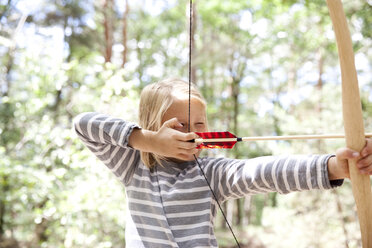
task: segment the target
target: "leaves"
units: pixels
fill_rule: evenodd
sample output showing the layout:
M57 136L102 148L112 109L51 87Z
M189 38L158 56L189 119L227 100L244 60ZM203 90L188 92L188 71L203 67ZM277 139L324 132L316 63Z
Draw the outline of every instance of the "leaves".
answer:
M98 1L43 1L39 4L27 5L26 0L0 2L0 110L0 206L6 209L0 215L0 236L12 233L17 240L29 247L122 247L124 242L125 214L125 197L123 187L110 173L77 139L71 127L72 118L83 111L104 112L136 122L140 90L146 85L161 79L176 76L186 79L188 75L188 34L187 1L129 1L127 48L122 45L121 16L124 10L119 2L115 3L113 14L114 39L112 63L104 63L104 36L102 3ZM340 80L335 42L327 8L323 1L306 1L286 0L224 1L211 0L207 1L194 1L197 14L193 64L196 69L197 83L207 101L210 132L236 128L236 135L249 136L306 133L342 132ZM334 209L333 203L319 192L284 197L277 195L253 197L247 219L251 221L247 228L257 234L248 236L252 244L264 244L271 247L279 247L281 243L276 240L290 228L292 220L301 233L308 232L309 236L303 236L296 247L330 247L341 246L340 239L333 239L335 243L315 243L310 237L322 235L326 239L335 233L342 234L341 223L346 224L351 245L358 242L353 205L349 202L350 188L347 183L339 197L344 205L345 223L338 218L322 222L318 215L322 213L324 218L332 218L326 209ZM370 3L363 1L345 2L345 10L348 15L356 51L356 62L359 75L366 130L372 129L371 101L372 83L370 72L371 62ZM278 142L256 142L236 145L233 154L222 151L205 151L205 155L237 157L243 158L284 153L332 153L342 144L331 141L324 144L314 142L282 141ZM27 12L29 18L16 36L15 31L21 17ZM126 48L128 59L124 69L121 68L121 52ZM307 223L316 218L318 226L307 229ZM315 207L324 207L324 213L318 211ZM289 216L284 225L281 216Z

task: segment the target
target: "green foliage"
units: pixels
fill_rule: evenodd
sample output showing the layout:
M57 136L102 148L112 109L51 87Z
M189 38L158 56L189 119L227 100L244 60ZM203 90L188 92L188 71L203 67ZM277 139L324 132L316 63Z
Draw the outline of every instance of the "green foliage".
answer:
M0 1L0 234L0 243L6 239L16 241L20 247L123 247L126 209L124 188L114 177L77 139L71 126L73 117L84 111L104 112L136 122L140 90L146 85L162 78L176 76L188 78L188 36L187 1L183 0L157 5L162 1L146 1L150 6L141 1L129 1L127 64L121 69L122 37L122 9L118 2L113 11L114 45L112 63L104 63L103 52L105 44L102 5L101 1L42 1L38 6L22 1ZM210 130L235 130L239 136L251 136L305 133L342 133L341 98L337 51L326 4L322 0L312 1L281 0L229 1L194 1L196 10L196 27L193 63L196 69L196 81L207 101ZM328 191L290 194L284 197L275 193L252 197L246 226L239 227L241 240L255 248L263 244L270 247L340 247L343 243L342 225L346 228L350 247L357 247L359 240L350 186L345 184L337 196ZM363 0L344 3L355 45L366 131L372 131L372 80L370 72L372 58L370 25L371 5ZM205 151L204 155L245 158L286 153L332 153L344 143L331 141L319 142L284 141L280 142L254 142L236 145L233 151ZM220 245L231 243L231 237L227 237L226 230L217 229ZM334 211L337 198L341 201L343 208L342 214ZM24 25L20 21L26 9L28 16Z
M370 14L372 10L372 6L370 3L366 2L364 2L362 7L361 7L360 11L357 11L357 15L360 16L362 23L362 33L363 37L367 38L372 39L372 32L370 28L367 27L372 23L372 18L371 14Z

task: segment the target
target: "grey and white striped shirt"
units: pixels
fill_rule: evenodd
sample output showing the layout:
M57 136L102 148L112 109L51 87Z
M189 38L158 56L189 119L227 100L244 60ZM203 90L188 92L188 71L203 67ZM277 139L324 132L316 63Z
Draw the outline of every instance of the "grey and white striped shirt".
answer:
M133 129L139 127L132 123L116 118L96 113L83 113L76 117L74 123L77 134L84 143L120 180L124 184L127 196L128 208L126 223L126 246L132 248L152 247L183 247L187 248L196 247L217 247L213 226L217 210L217 205L195 161L178 164L173 162L165 162L164 166L156 166L153 170L149 170L141 161L139 151L128 146L128 139ZM223 158L199 158L199 162L220 202L249 195L270 192L278 192L284 194L294 191L299 191L317 189L329 189L333 187L328 179L327 162L331 155L292 156L272 156L243 160Z

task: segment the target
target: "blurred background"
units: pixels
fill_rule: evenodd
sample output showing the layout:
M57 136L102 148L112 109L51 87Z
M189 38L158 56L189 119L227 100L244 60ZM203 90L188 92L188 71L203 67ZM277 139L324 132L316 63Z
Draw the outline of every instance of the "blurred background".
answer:
M78 140L72 129L72 119L81 112L95 111L109 114L137 122L139 95L143 86L161 79L175 76L188 80L188 1L182 0L53 0L0 0L0 248L20 247L126 247L124 239L126 203L124 187ZM192 28L193 52L192 78L207 99L210 130L221 131L229 130L240 136L282 135L343 132L340 75L336 44L326 3L322 0L231 0L194 1L194 24ZM360 233L350 183L346 180L343 186L335 190L305 192L280 195L275 193L253 196L225 203L224 208L241 243L248 247L361 247ZM353 41L359 80L366 131L372 132L372 0L344 0L344 6L348 19ZM345 144L342 140L334 141L279 141L253 142L238 144L231 150L204 151L203 156L223 156L235 158L248 158L256 156L289 153L333 153ZM234 242L222 219L219 215L215 225L220 247L234 247Z

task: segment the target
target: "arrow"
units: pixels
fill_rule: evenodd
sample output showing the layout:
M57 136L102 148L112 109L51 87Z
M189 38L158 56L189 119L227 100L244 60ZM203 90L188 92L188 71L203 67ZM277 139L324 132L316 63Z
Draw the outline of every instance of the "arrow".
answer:
M299 135L277 136L261 136L243 137L239 137L227 131L223 132L194 132L202 138L193 139L192 142L201 143L197 147L197 149L211 149L216 148L225 149L229 149L233 148L236 143L242 141L250 141L273 140L293 140L324 139L334 139L345 138L345 134L330 134L308 135ZM368 138L372 137L372 133L366 133L364 137Z

